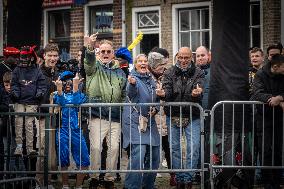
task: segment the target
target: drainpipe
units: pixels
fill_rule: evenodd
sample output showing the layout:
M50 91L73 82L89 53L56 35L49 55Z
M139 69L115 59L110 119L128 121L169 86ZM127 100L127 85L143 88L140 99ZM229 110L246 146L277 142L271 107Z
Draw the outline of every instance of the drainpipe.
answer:
M125 47L126 47L126 25L125 21L126 23L125 16L126 18L125 13L125 0L122 0L122 46Z

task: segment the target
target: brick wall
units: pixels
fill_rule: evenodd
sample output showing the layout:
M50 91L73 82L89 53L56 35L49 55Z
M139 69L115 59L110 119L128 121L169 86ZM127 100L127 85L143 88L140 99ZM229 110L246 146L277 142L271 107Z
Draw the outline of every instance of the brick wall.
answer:
M267 47L272 44L281 41L281 1L279 0L263 0L263 48L266 52Z
M114 49L117 49L121 47L122 45L122 1L120 0L114 0L113 3L113 39Z
M84 28L84 10L83 6L75 6L71 8L70 13L70 49L71 57L74 58L75 58L77 53L82 46L83 46Z

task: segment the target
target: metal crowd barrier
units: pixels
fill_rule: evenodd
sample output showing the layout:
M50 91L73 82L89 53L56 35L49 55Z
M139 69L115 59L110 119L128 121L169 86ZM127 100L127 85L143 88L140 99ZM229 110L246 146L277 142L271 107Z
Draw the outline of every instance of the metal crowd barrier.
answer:
M1 133L4 144L4 153L0 155L3 157L1 164L4 165L0 171L1 178L0 183L0 188L35 188L37 184L41 188L41 183L35 177L36 174L44 175L45 183L48 183L48 159L50 154L48 153L49 143L48 131L49 129L50 121L53 115L49 113L15 112L0 112L1 118L2 126L1 124L2 129L6 127L6 133ZM24 141L23 144L23 148L24 150L22 155L13 155L16 147L15 138L14 134L15 130L14 122L15 116L28 117L44 117L46 126L45 131L45 146L47 147L41 157L34 155L28 156L26 150ZM36 171L35 165L36 157L44 158L44 169L41 171ZM6 122L2 122L5 118Z
M235 176L239 177L245 181L252 181L253 178L249 177L255 175L254 169L262 170L273 169L284 169L283 159L281 163L277 162L274 162L275 147L277 143L282 144L281 151L283 157L284 149L283 145L284 127L284 111L282 111L282 127L281 125L281 113L276 114L275 108L269 107L265 104L255 101L221 101L214 105L211 111L210 136L210 182L211 188L218 188L221 186L216 186L220 180L229 182L233 180ZM270 157L265 157L266 150L265 145L270 145L272 149ZM282 129L282 133L277 133L281 127ZM272 162L267 164L267 158L272 158L268 161ZM280 119L280 122L276 123L276 119ZM269 133L272 125L272 134Z
M83 104L79 106L67 105L68 108L73 108L75 107L79 109L79 126L83 132L80 137L85 137L88 142L90 126L90 121L94 118L90 111L94 108L97 108L99 114L97 118L100 124L95 126L102 127L101 123L103 120L109 123L110 133L112 132L112 118L111 120L112 109L115 109L120 116L118 122L120 126L123 120L122 113L123 109L129 107L132 111L134 106L140 110L143 106L150 107L158 107L162 106L164 107L168 106L171 112L172 107L179 106L181 111L184 106L190 106L190 119L192 119L192 115L193 107L199 113L200 125L200 152L199 167L195 169L183 166L179 168L173 169L172 167L155 169L150 168L146 170L142 167L138 170L126 169L124 161L131 161L132 156L128 158L125 151L122 150L122 137L120 137L119 152L119 168L113 169L107 169L102 165L101 161L103 158L100 153L99 169L83 169L80 165L79 167L73 166L67 170L61 170L60 161L58 161L58 157L60 157L60 150L56 149L56 152L50 152L50 148L55 142L50 140L50 139L54 140L56 134L49 134L61 127L62 117L61 108L57 108L58 112L42 113L17 113L13 112L5 113L1 113L1 115L10 115L8 116L17 115L26 116L45 117L45 126L44 130L45 136L45 141L44 154L42 154L38 151L37 161L39 162L41 158L44 158L44 171L26 171L10 171L6 169L2 171L0 169L0 174L13 174L17 173L36 174L44 175L44 185L47 186L49 178L49 175L62 173L77 174L82 173L80 174L124 173L134 172L145 173L172 173L191 172L200 173L201 179L200 184L202 189L204 186L204 173L206 170L204 167L204 111L200 105L193 103L187 103L183 102L183 103L121 103L91 103ZM187 162L185 158L187 151L184 147L188 147L192 148L192 144L188 144L182 132L180 134L181 164L182 165ZM72 166L72 157L71 152L72 147L70 137L69 140L69 159ZM107 107L109 115L110 116L106 118L102 116L102 109ZM49 160L57 156L57 164L55 169L54 167ZM159 135L160 144L159 149L159 154L162 154L162 135ZM170 133L172 128L171 115L169 118L168 133ZM103 152L103 140L100 140L100 147L99 151ZM60 107L57 105L51 105L47 104L40 107ZM37 131L37 138L41 140L41 131ZM89 142L88 148L90 156L90 150L92 143ZM38 128L42 129L42 122L39 122ZM40 141L39 143L38 149L42 149ZM170 151L172 155L172 147L170 142ZM182 118L180 115L180 124L182 124ZM60 138L60 128L57 133ZM150 158L153 155L150 149ZM183 131L182 126L179 131ZM110 145L108 150L112 150ZM79 147L81 153L81 144ZM152 165L152 158L151 161L150 165ZM91 161L90 168L93 162ZM80 162L82 161L80 155ZM152 118L149 119L150 123ZM69 137L71 136L69 131Z

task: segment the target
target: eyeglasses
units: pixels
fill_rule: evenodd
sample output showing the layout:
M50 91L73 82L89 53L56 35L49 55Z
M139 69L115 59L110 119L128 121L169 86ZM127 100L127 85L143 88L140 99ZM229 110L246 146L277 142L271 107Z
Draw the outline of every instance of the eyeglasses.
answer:
M190 57L185 56L187 57L178 56L178 58L177 56L178 60L185 60L186 61L190 59Z
M112 52L112 50L101 50L100 52L103 54L111 54Z

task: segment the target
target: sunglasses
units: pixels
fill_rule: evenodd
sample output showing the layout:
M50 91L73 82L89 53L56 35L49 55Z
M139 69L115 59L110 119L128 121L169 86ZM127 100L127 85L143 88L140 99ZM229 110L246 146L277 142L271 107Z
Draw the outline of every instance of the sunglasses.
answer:
M111 54L112 52L112 50L101 50L100 52L103 54Z
M178 56L178 60L185 60L186 61L190 59L190 57L186 57Z

